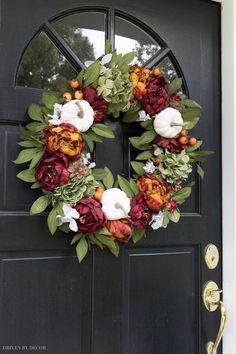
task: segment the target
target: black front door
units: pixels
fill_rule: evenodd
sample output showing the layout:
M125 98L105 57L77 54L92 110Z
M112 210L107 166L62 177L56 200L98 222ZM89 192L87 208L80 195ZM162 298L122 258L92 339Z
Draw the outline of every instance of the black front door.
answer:
M209 279L221 284L221 265L212 271L207 268L203 256L203 251L207 244L214 243L221 253L220 88L220 4L202 0L162 0L154 1L97 0L46 0L1 0L0 113L1 154L0 163L0 257L1 261L0 284L0 352L40 351L53 354L205 354L205 344L215 337L219 323L218 313L208 313L202 303L202 287ZM194 132L205 140L205 149L215 150L216 154L205 164L206 173L203 183L195 176L196 185L191 199L185 207L180 223L158 231L151 231L138 245L123 247L119 259L95 248L82 264L78 265L74 250L69 244L70 239L63 234L50 237L46 223L46 215L29 217L29 208L37 193L15 178L19 168L12 163L18 152L18 124L27 120L26 111L29 103L39 101L42 90L55 89L58 74L70 80L86 60L92 60L103 53L106 37L110 40L120 53L137 48L139 62L160 66L169 80L180 74L184 77L185 89L203 108L203 118ZM128 136L137 134L114 122L112 128L116 136L115 141L107 141L96 149L97 164L110 167L114 174L120 173L129 174L129 151Z

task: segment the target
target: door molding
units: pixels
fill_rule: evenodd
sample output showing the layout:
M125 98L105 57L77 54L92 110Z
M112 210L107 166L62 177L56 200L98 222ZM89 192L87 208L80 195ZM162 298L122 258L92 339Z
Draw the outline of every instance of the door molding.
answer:
M235 217L236 213L236 5L235 0L223 0L222 3L222 183L223 233L223 276L224 300L227 305L229 317L224 337L224 342L223 346L225 354L236 352L236 310L235 306L236 292L236 221Z

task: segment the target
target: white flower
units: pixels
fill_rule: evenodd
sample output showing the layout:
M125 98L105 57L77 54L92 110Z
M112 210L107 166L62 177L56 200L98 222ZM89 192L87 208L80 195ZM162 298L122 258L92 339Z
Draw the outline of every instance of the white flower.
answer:
M81 158L85 166L86 166L90 169L94 168L96 165L96 163L95 162L91 162L90 160L91 156L90 153L85 154L87 155L83 154L81 154Z
M144 167L142 168L144 169L146 173L151 174L155 171L156 167L154 165L152 161L148 161Z
M71 101L63 105L61 112L60 123L67 123L71 124L77 128L80 132L84 132L88 130L93 123L94 119L94 113L93 109L90 105L86 100L71 100Z
M105 190L103 194L102 195L101 203L102 205L102 209L108 220L117 220L128 217L128 214L130 210L130 201L126 194L118 188L110 188L112 189Z
M53 115L48 114L48 117L53 118L49 120L49 123L52 124L56 125L60 124L60 116L62 108L62 104L55 103L54 106L54 110Z
M153 215L151 220L149 224L152 228L152 229L156 230L160 228L161 227L163 227L163 223L164 217L163 213L161 211L157 214L155 214Z
M65 216L57 215L58 221L58 226L60 226L65 223L69 223L69 229L75 232L78 231L78 227L76 222L75 219L78 219L80 216L76 209L72 208L71 206L67 204L63 204L63 206L62 208Z
M140 111L139 112L139 116L137 120L137 121L142 122L152 119L151 118L149 114L145 114L147 113L143 110L142 110Z
M168 107L156 115L155 114L154 125L154 129L156 133L163 137L168 138L173 138L180 133L184 125L182 116L178 110L170 107Z
M100 70L100 74L104 74L108 71L111 70L104 65L107 64L111 61L112 57L112 54L110 53L105 55L104 55L101 60L100 62L101 66ZM85 66L88 67L95 62L93 61L85 61Z

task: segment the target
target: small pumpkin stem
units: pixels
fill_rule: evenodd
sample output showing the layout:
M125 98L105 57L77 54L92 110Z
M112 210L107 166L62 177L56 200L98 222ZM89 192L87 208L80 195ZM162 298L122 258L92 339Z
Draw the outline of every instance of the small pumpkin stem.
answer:
M180 123L175 123L173 122L169 125L172 127L177 126L181 126L181 127L185 125Z
M117 209L121 209L124 213L124 217L129 217L126 211L123 207L118 201L115 205L116 210Z
M79 109L78 115L77 113L78 118L83 118L84 114L84 111L79 102L76 102L77 105Z

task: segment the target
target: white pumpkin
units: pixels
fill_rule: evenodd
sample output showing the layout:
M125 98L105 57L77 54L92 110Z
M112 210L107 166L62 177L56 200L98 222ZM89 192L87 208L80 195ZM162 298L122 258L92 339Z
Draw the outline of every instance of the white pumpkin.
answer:
M176 109L169 107L168 107L156 115L155 114L154 125L154 129L156 133L163 137L168 138L173 138L177 135L179 134L183 127L183 120L181 115L179 111Z
M71 101L63 105L60 116L60 123L67 123L71 124L77 128L80 132L86 132L90 127L93 123L94 119L94 113L93 109L90 105L86 100L71 100Z
M130 201L126 194L118 188L110 188L112 189L105 190L103 194L102 195L101 203L102 205L102 209L105 215L108 220L118 220L127 217L131 207L130 206Z

